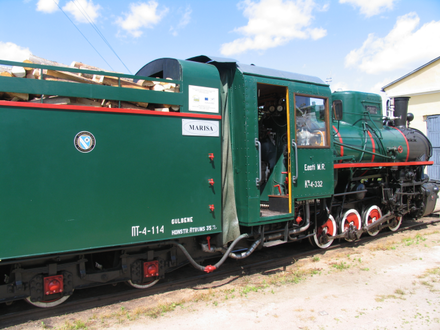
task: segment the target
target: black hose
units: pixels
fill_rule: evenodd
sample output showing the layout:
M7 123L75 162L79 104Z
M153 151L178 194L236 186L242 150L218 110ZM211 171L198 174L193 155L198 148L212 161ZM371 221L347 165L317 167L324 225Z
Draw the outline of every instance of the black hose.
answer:
M264 239L260 238L259 240L255 241L251 247L244 252L238 255L238 254L232 252L229 254L229 258L230 257L237 260L246 258L251 254L252 254L262 241Z
M229 255L235 246L241 239L249 237L250 236L246 233L245 233L236 238L229 247L227 251L224 254L220 261L218 262L213 266L212 265L204 266L197 264L185 248L184 246L179 243L175 242L170 242L171 244L176 246L180 248L190 263L197 269L209 273L215 270L221 266Z

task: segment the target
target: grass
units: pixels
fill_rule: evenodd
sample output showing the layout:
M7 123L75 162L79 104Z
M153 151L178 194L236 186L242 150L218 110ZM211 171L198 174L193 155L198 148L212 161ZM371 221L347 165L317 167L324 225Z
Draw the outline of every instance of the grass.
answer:
M64 325L61 329L62 330L70 330L83 329L87 329L87 327L86 323L81 320L76 320L72 322L70 322L66 321Z
M433 275L436 276L440 276L440 267L434 267L436 268L427 269L424 273L423 275L419 276L419 278L421 277L425 277Z
M350 268L350 264L347 263L343 261L342 261L338 263L335 263L331 264L332 266L333 267L340 271Z
M436 292L439 290L434 289L434 285L431 283L439 282L440 280L440 267L436 267L434 268L428 269L422 274L417 277L422 280L420 283L428 288L432 292Z
M402 238L400 242L396 241L394 241L383 243L379 243L375 245L371 246L370 250L377 251L383 251L396 250L396 249L399 245L406 246L417 245L427 240L427 238L418 233L419 234L417 234L413 236ZM423 234L425 235L429 235L434 233L426 233L428 234ZM425 243L424 246L428 246Z
M386 295L376 295L376 296L375 300L378 302L382 302L386 300L384 299L397 299L406 300L405 296L404 298L405 293L404 291L400 289L396 289L394 293L396 294Z
M394 242L388 242L386 243L380 243L375 245L370 248L370 250L377 251L384 251L395 250L396 248L396 243Z

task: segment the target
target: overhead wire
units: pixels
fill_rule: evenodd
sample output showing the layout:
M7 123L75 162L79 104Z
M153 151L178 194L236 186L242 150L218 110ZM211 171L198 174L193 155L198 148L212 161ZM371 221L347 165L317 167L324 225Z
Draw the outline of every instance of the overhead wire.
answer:
M87 13L87 12L82 6L80 2L76 0L72 1L93 28L94 28L95 31L107 45L119 60L131 75L131 71L129 69L118 55L111 45L105 37L104 35L94 23Z
M100 53L93 45L88 39L81 31L78 27L70 18L64 11L56 1L54 0L54 1L58 7L63 13L67 18L74 26L78 31L90 45L96 52L104 61L111 69L113 71L115 71L112 67L105 59Z
M99 29L93 22L89 16L86 11L77 0L72 1L93 28L101 38L107 45L112 51L119 60L124 66L131 75L131 72L104 36ZM102 59L110 68L112 71L116 71L113 68L101 54L89 40L82 32L78 27L70 18L58 3L57 1L53 0L58 7L72 24L73 24L78 31L89 44Z

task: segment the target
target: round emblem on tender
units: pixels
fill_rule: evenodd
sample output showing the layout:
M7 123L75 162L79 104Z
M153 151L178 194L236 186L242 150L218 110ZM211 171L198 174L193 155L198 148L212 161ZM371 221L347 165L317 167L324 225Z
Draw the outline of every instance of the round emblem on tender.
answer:
M87 153L92 151L94 148L96 144L96 140L94 136L90 132L84 131L82 131L77 134L76 135L74 139L74 144L77 150L83 153Z

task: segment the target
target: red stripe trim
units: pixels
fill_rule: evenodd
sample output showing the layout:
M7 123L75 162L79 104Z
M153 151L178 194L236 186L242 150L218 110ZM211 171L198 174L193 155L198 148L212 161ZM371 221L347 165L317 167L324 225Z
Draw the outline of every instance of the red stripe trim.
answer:
M374 140L370 131L367 131L368 134L371 140L372 146L372 152L375 153L375 144ZM374 162L375 155L373 153L372 157L371 162Z
M407 156L405 161L408 161L409 156L410 152L409 144L407 139L406 137L401 130L395 127L391 126L391 128L393 128L400 132L404 138L406 143L407 149Z
M340 156L342 157L344 154L344 149L342 145L343 144L343 140L339 132L334 125L332 126L335 131L336 132L339 139L340 144L341 142L340 151ZM341 163L342 163L342 160L338 161Z
M216 119L220 120L222 118L221 115L196 114L194 113L167 112L163 112L150 110L143 110L124 108L103 108L87 106L59 105L40 103L14 102L12 101L0 101L0 107L3 106L21 107L30 108L56 110L84 111L93 112L121 113L131 114L164 116L175 117L195 118L212 119Z
M415 162L389 162L367 163L352 163L334 164L334 168L336 169L345 168L354 168L373 167L382 167L403 166L411 166L418 165L416 166L427 165L433 165L434 161L419 161Z

